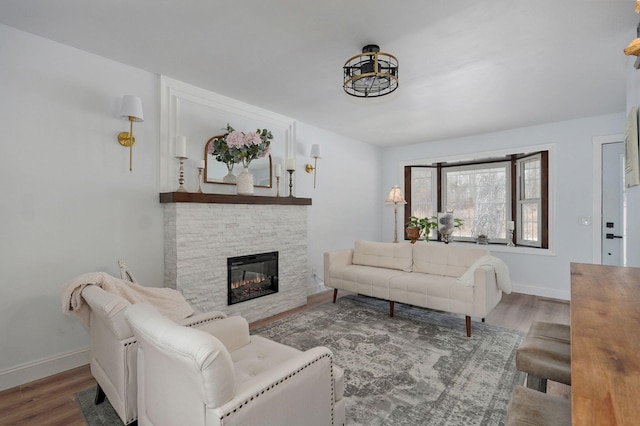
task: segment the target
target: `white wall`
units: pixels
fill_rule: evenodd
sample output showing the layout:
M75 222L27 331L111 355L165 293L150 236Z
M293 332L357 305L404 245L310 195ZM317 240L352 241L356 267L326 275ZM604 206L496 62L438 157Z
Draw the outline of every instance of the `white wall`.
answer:
M636 186L626 189L627 207L628 211L627 220L627 226L625 238L625 243L627 254L627 266L640 267L640 220L638 217L640 214L640 186ZM636 70L633 65L637 57L633 56L628 59L627 88L627 113L633 106L640 107L640 71Z
M355 239L379 241L381 214L387 194L380 190L382 175L381 171L380 148L302 123L297 124L296 169L297 196L312 198L313 203L309 210L308 252L311 287L315 284L322 286L323 278L323 253L330 250L353 247ZM313 173L309 174L304 171L304 164L313 164L313 159L309 158L311 145L316 143L320 145L322 158L318 160L316 189L313 188Z
M160 76L0 25L0 194L0 390L53 374L88 362L88 334L76 319L62 313L60 291L64 283L85 272L102 271L118 276L117 259L125 260L138 280L146 286L163 286L163 212L158 199L160 176ZM322 253L330 249L352 245L354 238L378 239L383 196L380 192L380 149L309 126L298 122L296 196L313 198L309 219L309 270L322 271ZM128 150L118 144L116 137L119 132L128 130L128 122L118 117L120 97L125 94L141 96L146 121L134 125L133 173L128 170ZM318 161L318 186L313 190L313 179L303 169L312 143L321 143L323 158ZM310 275L308 284L315 282Z
M150 286L163 284L163 257L162 210L158 202L157 178L158 104L158 77L145 72L0 25L0 127L3 131L0 146L0 274L0 389L15 385L14 380L33 379L85 360L88 335L77 320L62 313L60 291L64 283L84 272L103 271L118 275L118 258L127 261L138 279ZM128 129L128 122L118 117L120 99L125 93L142 97L146 121L134 126L135 143L133 173L128 170L128 150L117 143L117 134Z
M551 171L555 176L555 192L553 199L555 206L555 247L553 252L545 251L543 255L532 255L532 249L516 249L512 251L495 251L495 255L503 259L509 266L514 286L514 291L569 300L570 291L569 262L592 262L593 231L591 226L580 225L577 220L581 216L592 216L593 155L592 138L600 135L621 134L624 125L625 113L621 113L493 133L462 138L388 149L384 149L383 186L402 185L402 172L401 163L408 161L470 154L494 151L519 147L553 144L556 156L555 167ZM391 211L383 211L382 232L384 241L392 241L393 215Z

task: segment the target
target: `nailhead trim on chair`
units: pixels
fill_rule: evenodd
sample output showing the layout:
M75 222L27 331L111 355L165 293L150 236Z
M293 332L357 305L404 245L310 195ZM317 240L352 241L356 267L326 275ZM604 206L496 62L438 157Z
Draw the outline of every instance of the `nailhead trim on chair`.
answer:
M334 424L334 391L333 362L332 356L328 354L323 354L323 355L308 363L276 382L270 385L258 393L252 396L244 401L232 411L227 413L219 419L222 421L224 417L228 417L232 414L238 411L256 398L268 391L283 383L308 367L314 364L323 358L330 358L331 378L331 420L332 418L331 424Z
M186 324L187 327L193 327L202 324L214 321L215 320L224 319L225 317L221 315L221 316L212 317L195 322Z

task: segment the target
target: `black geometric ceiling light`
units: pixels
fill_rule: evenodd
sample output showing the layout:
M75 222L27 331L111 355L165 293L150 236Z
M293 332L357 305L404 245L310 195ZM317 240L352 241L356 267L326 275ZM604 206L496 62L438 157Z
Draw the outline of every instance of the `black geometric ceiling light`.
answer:
M363 53L350 58L343 67L344 75L343 87L346 93L353 96L360 97L376 97L388 94L396 90L398 86L398 61L396 57L387 53L381 53L378 45L368 45L362 48Z

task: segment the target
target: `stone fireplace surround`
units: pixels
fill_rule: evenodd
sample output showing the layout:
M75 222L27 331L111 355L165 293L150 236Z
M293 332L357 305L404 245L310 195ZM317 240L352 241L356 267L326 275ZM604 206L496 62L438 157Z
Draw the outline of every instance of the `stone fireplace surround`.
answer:
M306 304L307 298L306 284L308 276L307 245L307 214L311 199L290 197L272 197L185 193L160 193L160 200L164 209L165 251L165 286L180 291L194 308L203 312L215 310L223 311L228 315L240 315L253 322ZM227 305L227 257L279 251L279 292L233 305Z

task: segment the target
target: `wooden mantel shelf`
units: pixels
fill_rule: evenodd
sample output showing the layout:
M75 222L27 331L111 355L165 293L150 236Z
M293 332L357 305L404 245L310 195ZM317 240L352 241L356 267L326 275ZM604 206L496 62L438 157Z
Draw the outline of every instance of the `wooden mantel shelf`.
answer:
M254 196L223 194L193 193L187 192L170 192L166 193L160 193L160 203L205 203L228 204L249 204L272 205L312 205L312 199L308 198L301 198L285 196L278 197L268 196Z

